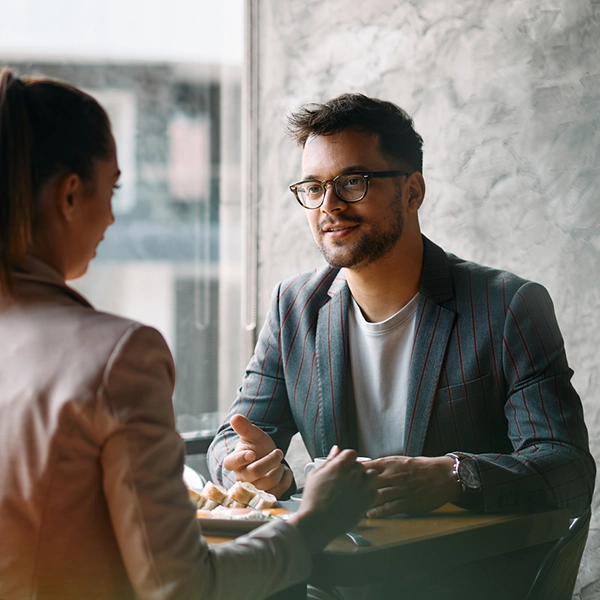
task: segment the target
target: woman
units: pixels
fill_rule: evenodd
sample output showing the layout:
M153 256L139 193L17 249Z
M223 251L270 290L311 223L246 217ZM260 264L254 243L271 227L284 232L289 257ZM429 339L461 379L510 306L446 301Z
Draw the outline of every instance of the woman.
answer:
M85 273L108 226L114 221L110 200L120 174L108 116L94 99L66 83L40 78L18 78L8 69L0 73L0 368L0 598L6 600L163 598L262 598L309 576L312 552L318 552L331 538L350 528L375 496L373 474L365 472L351 451L341 452L311 477L300 511L288 522L268 524L234 543L209 548L203 539L182 481L183 446L174 426L171 398L174 384L174 363L160 333L132 321L95 311L87 301L64 283Z

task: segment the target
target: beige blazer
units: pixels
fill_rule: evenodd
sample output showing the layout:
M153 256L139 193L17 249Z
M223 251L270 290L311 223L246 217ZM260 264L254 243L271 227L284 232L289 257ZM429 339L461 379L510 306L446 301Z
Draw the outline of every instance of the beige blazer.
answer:
M26 273L16 274L16 302L8 303L0 295L0 599L5 600L64 600L125 599L260 598L309 577L311 558L298 529L283 522L265 526L236 542L209 548L203 538L182 480L184 448L175 428L171 401L175 377L172 356L162 336L155 330L132 321L96 311L45 264L31 258Z

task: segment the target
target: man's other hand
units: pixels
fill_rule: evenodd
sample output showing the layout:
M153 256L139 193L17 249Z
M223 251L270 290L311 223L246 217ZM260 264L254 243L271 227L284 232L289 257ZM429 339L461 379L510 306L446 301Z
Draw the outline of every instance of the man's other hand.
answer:
M461 489L452 473L454 465L454 459L446 456L438 457L418 457L390 456L363 463L366 468L375 470L378 475L378 490L377 499L373 507L366 515L370 518L379 518L400 513L423 513L428 512L456 499Z
M377 480L376 473L365 468L362 463L356 461L356 452L349 450L340 451L335 445L328 457L328 461L311 472L307 479L300 508L289 520L301 530L312 553L322 550L329 541L351 529L353 525L363 517L376 498Z
M276 447L270 436L253 424L243 415L238 414L231 416L230 425L240 438L234 449L223 461L223 468L233 472L237 481L249 482L259 489L265 490L279 498L292 485L293 475L291 469L282 463L284 455L282 451Z

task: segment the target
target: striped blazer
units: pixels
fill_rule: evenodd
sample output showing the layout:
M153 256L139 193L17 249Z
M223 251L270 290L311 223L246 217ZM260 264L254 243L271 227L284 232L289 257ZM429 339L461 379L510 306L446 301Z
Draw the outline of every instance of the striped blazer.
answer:
M410 370L407 418L404 445L408 456L436 456L459 451L476 459L483 487L478 506L487 512L569 507L574 515L584 511L591 502L596 468L590 453L581 402L570 381L572 375L550 297L544 287L517 276L456 258L424 238L424 257ZM268 433L285 453L293 434L299 431L311 456L326 455L333 444L343 447L357 447L357 431L354 406L346 401L349 363L347 316L351 294L342 272L327 266L277 284L270 309L236 400L209 451L208 461L213 477L228 487L234 476L222 468L223 458L232 451L238 439L228 424L233 413L242 413Z

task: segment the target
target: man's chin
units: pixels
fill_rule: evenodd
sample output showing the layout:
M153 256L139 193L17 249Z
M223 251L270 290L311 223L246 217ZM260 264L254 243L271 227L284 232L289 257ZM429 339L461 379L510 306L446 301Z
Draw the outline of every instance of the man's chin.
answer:
M334 254L320 248L321 253L326 261L331 267L340 269L345 268L354 268L359 267L361 262L364 262L359 258L354 256L342 255Z
M320 251L327 262L331 267L341 269L350 269L354 271L359 271L367 267L378 260L386 256L393 249L390 247L381 248L376 252L361 251L357 249L353 252L344 252L336 253L319 247Z

